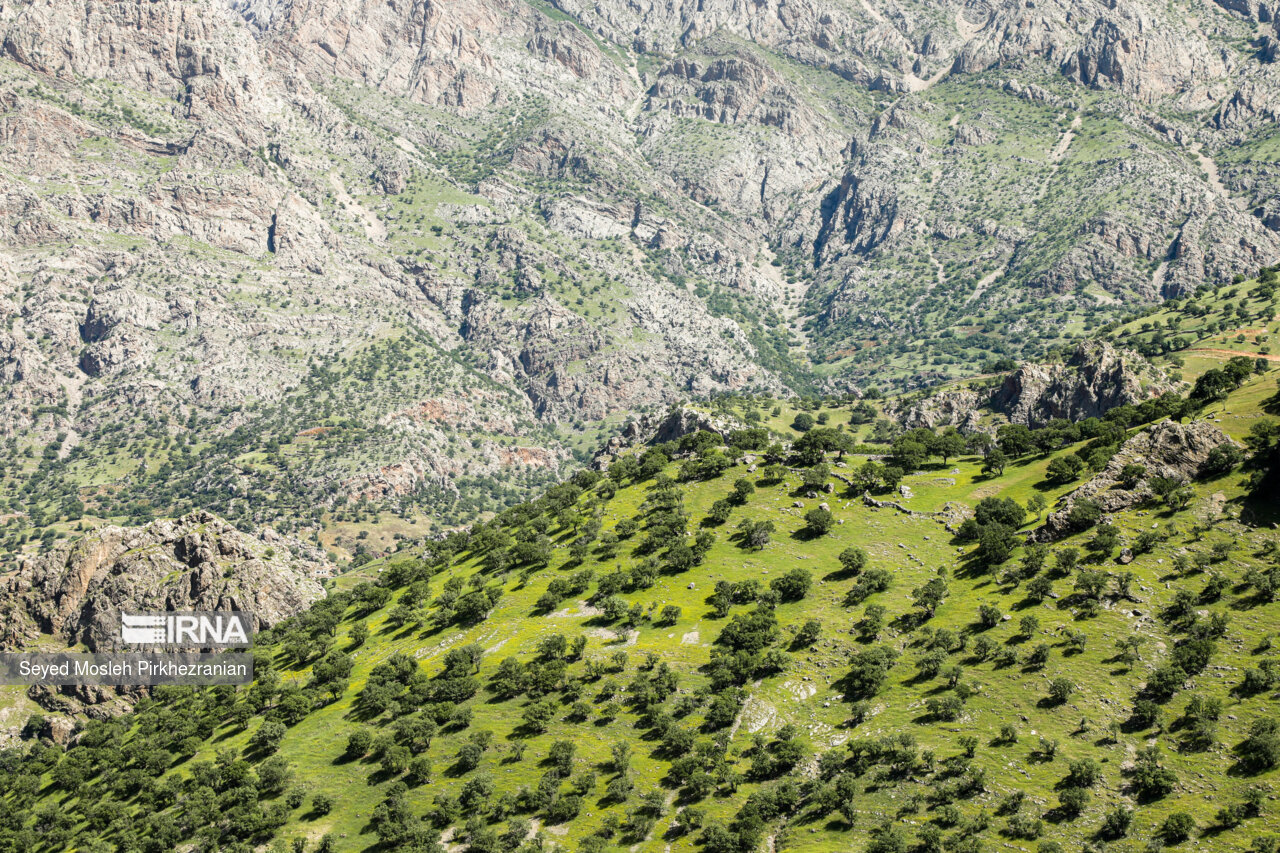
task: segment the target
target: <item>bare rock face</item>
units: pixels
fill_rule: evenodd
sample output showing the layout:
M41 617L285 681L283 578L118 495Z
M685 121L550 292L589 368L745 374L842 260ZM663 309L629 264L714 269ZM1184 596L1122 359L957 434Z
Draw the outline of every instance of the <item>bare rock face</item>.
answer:
M891 416L896 414L897 419L907 430L923 427L933 429L942 426L954 426L965 432L977 431L982 406L987 402L983 395L970 389L958 389L938 392L912 405L903 412L888 412Z
M1079 345L1063 363L1028 363L1009 374L998 388L989 395L966 388L941 390L900 410L891 408L885 412L907 428L953 426L969 433L978 428L981 410L989 408L1007 416L1010 422L1039 427L1055 419L1078 420L1100 416L1117 406L1137 404L1175 389L1174 383L1137 353L1116 349L1106 343L1088 342Z
M45 634L68 646L83 644L92 651L107 652L119 650L120 611L251 611L259 629L269 627L300 611L325 594L318 578L332 569L320 554L269 530L250 537L209 513L195 512L177 519L156 521L142 528L105 526L72 543L24 563L15 574L0 579L0 604L5 614L0 648L19 649Z
M1105 343L1088 342L1081 344L1064 364L1045 365L1027 364L1010 374L992 397L991 404L994 409L1007 415L1011 422L1037 427L1059 418L1076 421L1099 416L1118 406L1138 403L1172 390L1174 385L1136 353L1118 350Z
M1206 421L1196 421L1189 424L1163 420L1126 441L1104 469L1088 481L1064 497L1042 526L1031 533L1031 539L1043 542L1055 541L1071 532L1068 516L1076 501L1087 498L1097 501L1104 514L1116 513L1145 502L1154 496L1148 483L1151 477L1165 477L1189 482L1199 476L1210 453L1216 448L1226 445L1239 446L1217 427ZM1129 490L1121 486L1121 471L1128 464L1137 464L1146 467L1145 478Z
M651 441L658 443L673 441L690 434L701 431L713 432L726 438L732 431L745 428L745 424L733 418L718 417L683 406L674 409L654 428Z

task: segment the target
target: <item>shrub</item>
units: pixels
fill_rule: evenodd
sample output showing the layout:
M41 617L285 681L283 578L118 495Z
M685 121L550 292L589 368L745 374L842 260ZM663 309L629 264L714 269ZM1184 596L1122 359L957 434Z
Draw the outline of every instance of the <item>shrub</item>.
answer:
M812 509L805 513L806 530L813 536L822 536L829 532L834 525L834 517L830 511L820 507Z
M348 737L346 748L347 755L354 757L361 757L367 754L373 743L373 735L367 728L357 728Z
M1067 521L1071 528L1077 530L1085 530L1090 528L1098 522L1102 515L1101 506L1095 501L1089 498L1080 498L1075 500L1067 516Z
M1104 838L1117 839L1127 836L1133 820L1133 811L1123 806L1115 806L1106 813L1100 832Z
M1061 677L1053 679L1049 684L1048 695L1050 702L1055 705L1060 705L1066 702L1075 690L1074 684L1068 679Z
M248 745L253 750L268 754L274 753L279 747L287 731L283 723L272 720L266 720L248 741Z
M1061 790L1059 794L1060 807L1064 813L1070 816L1078 816L1087 806L1089 799L1089 793L1081 787L1068 787Z
M840 553L838 558L841 564L843 573L850 575L858 575L865 567L868 560L867 554L863 549L851 546Z
M1159 830L1161 838L1167 843L1174 844L1187 840L1196 829L1195 820L1185 812L1175 812L1166 818Z
M1176 785L1177 779L1176 773L1160 764L1158 747L1152 746L1139 752L1132 771L1132 784L1134 791L1140 799L1148 800L1159 799L1171 793Z
M812 583L811 575L807 570L800 568L794 568L781 577L774 578L770 583L770 588L776 592L783 601L797 601L802 599L807 595Z
M1276 767L1280 762L1280 722L1273 718L1263 718L1254 722L1246 739L1238 745L1236 751L1243 766L1253 772L1258 772Z
M795 647L808 647L813 645L819 637L821 632L821 622L811 619L805 622L797 631L794 640Z
M1064 780L1064 784L1071 787L1086 788L1093 786L1101 779L1101 767L1095 760L1087 758L1070 761L1068 775Z

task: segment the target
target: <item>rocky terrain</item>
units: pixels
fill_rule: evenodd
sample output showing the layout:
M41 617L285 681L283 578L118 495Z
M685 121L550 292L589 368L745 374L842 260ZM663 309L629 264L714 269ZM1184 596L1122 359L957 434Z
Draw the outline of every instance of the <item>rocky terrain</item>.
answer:
M249 536L207 512L194 512L180 518L158 521L137 529L106 524L73 542L62 544L43 555L21 561L16 571L0 576L0 651L81 649L103 653L128 651L121 641L121 612L243 611L252 614L254 631L264 630L302 612L326 594L320 582L335 569L322 552L267 528ZM111 716L129 710L146 691L136 688L35 685L26 694L43 709L54 713L47 719L53 737L70 731L70 715ZM17 733L12 721L0 728L0 740Z
M13 454L0 487L11 506L4 550L15 551L21 534L88 517L138 522L206 507L247 527L268 522L314 534L338 513L386 510L439 527L497 509L566 474L625 413L662 411L674 400L738 391L847 390L888 383L912 388L975 372L992 356L1033 358L1083 337L1122 309L1176 295L1280 259L1275 121L1280 85L1272 7L1255 3L920 2L592 4L478 0L375 5L338 0L116 0L91 5L35 0L0 7L0 377L5 401L0 426Z
M1175 390L1175 384L1138 353L1119 351L1105 343L1088 342L1080 345L1063 363L1047 365L1031 364L1023 365L1006 377L991 399L992 408L1008 416L1010 422L1040 427L1055 419L1078 421L1103 415L1111 409L1124 405L1133 405Z
M1186 484L1203 475L1205 463L1215 449L1226 446L1239 449L1239 445L1208 421L1196 421L1188 424L1166 421L1134 436L1124 443L1102 471L1062 498L1057 507L1047 517L1044 524L1030 535L1038 541L1055 541L1078 529L1072 522L1071 511L1081 499L1093 500L1106 515L1114 514L1151 501L1155 496L1151 483L1155 478L1165 478ZM1136 482L1125 483L1125 466L1140 466L1142 473Z
M610 438L593 457L593 467L598 470L605 470L610 462L625 450L638 448L650 444L658 444L676 441L684 436L704 430L726 438L732 431L746 428L746 424L736 418L711 415L686 406L676 406L662 416L650 415L631 420L618 434Z
M22 649L44 634L70 647L79 645L95 652L121 651L120 613L168 611L246 611L253 614L254 630L266 629L301 611L325 594L319 580L333 570L322 555L268 529L259 537L247 536L213 515L197 512L177 519L158 521L139 529L105 525L79 540L23 562L17 571L0 579L0 604L4 609L4 634L0 638L0 649Z
M1138 353L1097 341L1079 343L1062 361L1024 364L1002 376L994 389L982 390L972 387L947 387L926 394L923 399L901 398L888 401L885 410L906 428L955 426L968 433L978 429L983 413L996 412L1009 422L1039 428L1056 419L1075 421L1101 416L1118 406L1133 405L1179 390L1179 383Z

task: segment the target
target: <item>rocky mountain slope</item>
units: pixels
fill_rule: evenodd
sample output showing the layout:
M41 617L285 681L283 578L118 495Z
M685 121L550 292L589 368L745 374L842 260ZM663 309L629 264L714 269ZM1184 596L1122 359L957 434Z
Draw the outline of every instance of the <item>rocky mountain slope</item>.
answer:
M997 413L1010 422L1039 428L1056 419L1075 421L1102 416L1118 406L1132 406L1175 391L1178 384L1142 355L1130 350L1118 349L1105 342L1088 341L1078 345L1059 362L1023 364L1001 376L995 387L981 391L971 387L944 387L887 400L885 409L905 428L955 426L971 433L979 428L984 413Z
M121 612L241 611L251 613L254 631L265 630L304 611L325 595L321 579L332 575L335 567L315 548L266 528L248 536L216 516L197 511L176 519L156 521L140 529L106 525L42 555L20 561L16 571L0 576L0 652L83 650L102 653L129 651L121 642ZM128 712L147 692L137 688L39 685L30 687L6 686L0 693L0 742L19 732L22 720L10 713L25 697L50 714L48 723L59 738L69 733L76 719L109 717Z
M316 532L338 514L392 510L408 521L448 523L499 507L563 475L610 421L684 397L745 390L850 389L891 380L913 386L977 370L990 356L1036 355L1094 329L1122 306L1178 295L1280 258L1275 121L1280 89L1272 8L1266 4L856 2L623 4L494 0L442 3L281 2L32 0L0 6L0 373L5 396L1 426L14 454L2 487L11 505L10 537L87 515L135 521L203 506L249 526L266 521Z

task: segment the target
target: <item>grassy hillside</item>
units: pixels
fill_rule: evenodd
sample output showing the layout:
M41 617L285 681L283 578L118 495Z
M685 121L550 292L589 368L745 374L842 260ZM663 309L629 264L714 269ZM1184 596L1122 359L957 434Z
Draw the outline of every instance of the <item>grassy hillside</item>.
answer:
M1280 360L1274 348L1274 336L1280 332L1280 307L1277 303L1277 289L1280 285L1280 276L1274 268L1266 268L1257 279L1239 279L1230 284L1201 288L1193 297L1169 302L1147 310L1106 330L1108 338L1118 345L1138 351L1174 374L1192 381L1206 371L1233 357L1246 357L1272 363Z
M969 448L946 460L929 455L877 509L861 498L867 457L822 451L796 431L790 452L749 431L723 441L705 432L614 466L609 478L585 473L465 534L365 566L324 603L260 640L257 684L249 690L164 689L125 719L88 723L75 748L48 746L35 719L27 743L0 753L0 851L177 849L426 850L804 850L1149 849L1157 838L1210 850L1274 850L1272 786L1280 772L1280 669L1273 646L1280 586L1273 496L1256 492L1260 474L1246 465L1191 483L1184 502L1141 506L1044 548L1002 529L973 541L958 523L969 509L1027 531L1089 472L1054 480L1049 466L1100 441L1066 434L1057 450L1014 457L999 475ZM1274 374L1251 374L1218 405L1240 418L1219 424L1240 439L1278 405ZM848 405L822 404L830 425L849 421ZM1112 423L1108 441L1149 427Z

